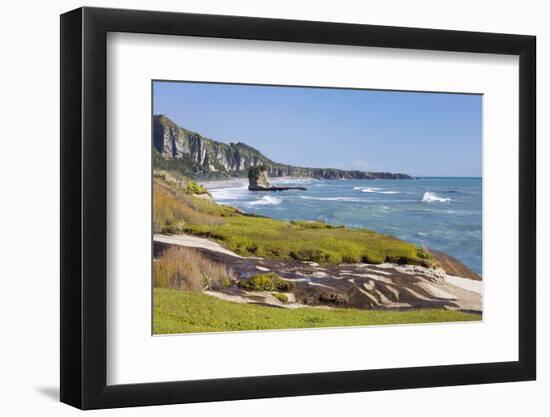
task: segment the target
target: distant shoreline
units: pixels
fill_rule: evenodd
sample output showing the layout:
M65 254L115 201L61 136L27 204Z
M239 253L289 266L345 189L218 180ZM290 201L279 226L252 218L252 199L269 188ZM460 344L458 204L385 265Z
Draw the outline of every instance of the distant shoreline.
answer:
M294 180L330 181L338 180L341 181L380 181L385 179L376 178L368 179L350 179L346 178L328 179L320 179L312 177L284 176L282 177L271 177L271 179L275 181ZM207 184L211 184L231 182L243 182L248 183L248 179L245 177L232 177L225 179L202 179L199 177L193 179L203 185ZM424 179L463 179L482 180L483 176L413 176L413 179L419 180ZM400 179L391 179L392 182Z

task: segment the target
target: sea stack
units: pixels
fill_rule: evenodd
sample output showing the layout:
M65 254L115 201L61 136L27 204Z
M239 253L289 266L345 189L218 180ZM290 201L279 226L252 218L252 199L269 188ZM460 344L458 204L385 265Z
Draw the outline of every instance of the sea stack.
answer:
M267 167L263 165L259 165L254 167L249 168L248 174L249 184L248 189L252 191L274 191L297 190L307 190L303 187L284 187L274 186L270 184L267 169Z

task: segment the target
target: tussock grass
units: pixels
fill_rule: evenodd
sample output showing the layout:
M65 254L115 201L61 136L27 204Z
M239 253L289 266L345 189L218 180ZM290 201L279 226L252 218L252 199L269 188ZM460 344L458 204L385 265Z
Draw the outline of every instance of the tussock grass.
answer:
M185 224L197 224L214 225L223 223L223 219L217 216L202 212L193 200L202 201L184 194L172 191L158 184L155 183L153 197L153 215L154 231L164 233L172 234L183 233Z
M168 288L192 291L201 291L207 289L211 289L215 290L229 286L235 281L235 277L231 269L222 264L213 262L201 255L198 251L182 247L170 247L154 263L154 286L160 288Z
M165 170L155 170L153 174L154 179L162 182L172 189L180 191L190 195L196 195L209 194L208 190L199 184L185 177L174 172L170 172Z
M438 309L423 309L403 311L392 311L345 309L338 308L327 310L312 308L286 309L247 304L242 304L221 300L202 293L156 288L154 292L154 333L159 334L225 331L333 327L422 323L441 322L480 321L482 315Z

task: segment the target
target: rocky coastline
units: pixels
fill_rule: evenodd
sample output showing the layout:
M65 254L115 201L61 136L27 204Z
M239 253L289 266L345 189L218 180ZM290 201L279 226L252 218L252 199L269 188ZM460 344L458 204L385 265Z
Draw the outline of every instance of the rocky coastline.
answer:
M321 265L315 262L265 259L260 257L243 257L225 249L214 242L194 236L176 236L154 235L154 257L160 256L169 246L182 246L199 251L203 256L214 262L226 265L234 272L238 280L245 280L257 274L273 272L283 279L292 282L292 289L284 294L288 301L282 302L269 291L249 291L236 285L208 292L211 296L234 302L269 305L284 308L317 307L323 308L342 307L383 310L405 310L423 308L435 308L480 313L482 309L482 285L481 278L467 268L459 261L448 255L435 252L436 258L443 267L434 269L415 265L404 265L385 263L376 265L363 263L330 265ZM452 275L461 270L463 276Z
M249 182L248 189L251 191L275 191L298 190L308 190L304 187L297 186L293 187L285 186L287 187L275 186L270 183L267 171L267 167L263 165L258 166L249 168L248 175Z
M202 198L204 188L192 181L157 171L155 176L156 198L162 202L171 199L173 206L186 216L181 224L172 222L163 227L162 219L157 219L153 244L155 263L165 258L165 254L184 250L179 256L188 255L206 265L226 271L223 285L200 285L193 290L227 302L242 304L255 304L286 309L308 308L397 311L406 310L446 310L479 315L482 311L482 278L458 260L444 253L416 247L406 242L365 230L354 230L322 223L295 220L286 222L257 215L244 213L230 206L218 205L207 192L208 199ZM248 170L249 189L255 191L278 191L290 188L271 185L267 168L261 165ZM345 247L345 253L333 248L336 243L340 249ZM353 258L353 248L362 255ZM376 250L383 255L376 259Z

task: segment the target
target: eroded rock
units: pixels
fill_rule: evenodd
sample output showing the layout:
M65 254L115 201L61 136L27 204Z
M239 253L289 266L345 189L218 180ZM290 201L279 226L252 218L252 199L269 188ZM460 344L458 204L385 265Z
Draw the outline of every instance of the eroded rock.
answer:
M215 262L220 262L231 268L239 280L245 280L257 274L259 270L268 269L282 278L293 283L288 303L276 305L282 308L293 308L309 306L342 307L385 310L419 308L437 308L481 312L482 306L482 287L480 282L467 278L447 275L443 269L435 269L412 265L382 264L357 264L323 265L323 277L318 274L320 267L295 260L275 260L239 257L206 249L197 249L206 257ZM242 302L271 304L262 296L256 292L246 291L234 286L218 291ZM167 243L155 242L154 248L156 257L167 247Z
M274 186L270 184L266 166L262 165L258 165L250 168L248 172L249 185L248 189L252 191L274 191L297 190L307 190L303 187L282 187Z

